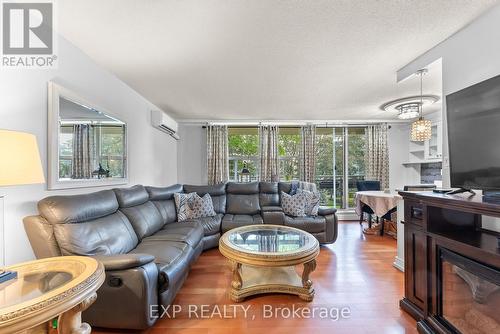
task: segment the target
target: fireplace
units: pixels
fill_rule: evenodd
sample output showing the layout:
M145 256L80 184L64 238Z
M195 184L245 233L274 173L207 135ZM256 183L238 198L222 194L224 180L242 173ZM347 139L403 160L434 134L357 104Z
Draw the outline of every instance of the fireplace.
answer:
M437 288L438 304L436 317L443 327L453 333L474 334L485 334L500 333L500 270L490 267L453 252L445 248L439 248L438 283Z

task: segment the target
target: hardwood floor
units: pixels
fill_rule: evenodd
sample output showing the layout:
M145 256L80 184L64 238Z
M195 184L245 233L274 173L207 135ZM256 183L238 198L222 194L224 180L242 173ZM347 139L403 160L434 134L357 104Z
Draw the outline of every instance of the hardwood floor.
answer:
M306 303L294 296L282 295L266 295L253 297L239 304L233 303L227 296L227 288L231 279L227 262L217 249L204 252L192 269L189 276L174 303L181 306L182 310L175 318L164 318L159 320L156 325L143 333L148 334L170 333L197 334L228 333L233 334L246 333L250 334L279 333L289 334L298 333L346 333L350 334L365 333L385 333L389 334L404 333L417 333L415 321L398 307L398 303L403 295L403 274L392 266L396 252L396 241L390 237L364 236L358 222L340 222L339 227L339 237L336 243L322 247L317 262L317 270L311 274L316 293L313 303ZM315 318L294 318L288 314L294 308L303 307L316 312ZM349 318L342 318L335 321L335 309L340 311L346 307L350 312ZM124 331L102 331L94 330L96 334L113 333L124 333ZM325 318L322 310L331 311L330 316ZM264 312L264 307L272 308L273 312ZM216 316L209 318L203 318L214 312ZM248 307L247 318L242 307ZM202 310L202 305L206 305L206 314ZM189 304L192 308L189 318ZM224 319L224 306L226 306L226 314ZM238 305L234 311L232 305ZM217 315L217 310L221 312L221 316Z

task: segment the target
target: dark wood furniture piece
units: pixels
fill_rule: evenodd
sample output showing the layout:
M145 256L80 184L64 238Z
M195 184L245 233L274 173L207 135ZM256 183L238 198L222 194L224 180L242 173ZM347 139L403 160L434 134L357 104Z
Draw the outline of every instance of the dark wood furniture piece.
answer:
M428 192L404 192L399 192L404 200L405 285L405 296L400 302L400 306L417 320L417 328L420 333L467 333L476 326L492 326L500 331L500 314L497 309L500 302L500 250L498 242L499 234L482 228L482 221L486 216L500 218L500 203L488 203L479 195L447 195ZM476 319L475 323L469 319Z

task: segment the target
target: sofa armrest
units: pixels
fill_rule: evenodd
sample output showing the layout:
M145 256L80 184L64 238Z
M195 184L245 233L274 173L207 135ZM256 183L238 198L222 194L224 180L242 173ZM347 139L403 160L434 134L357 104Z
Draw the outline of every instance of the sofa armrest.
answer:
M94 259L101 262L104 266L106 271L124 270L139 267L145 265L154 261L155 257L151 255L147 254L135 253L137 254L127 254L107 255L103 255L93 256Z
M283 210L281 206L262 206L261 209L261 211L266 212L282 212Z
M98 298L82 315L83 320L97 327L143 330L153 325L157 319L157 315L151 311L158 308L158 269L153 256L145 254L124 254L122 255L98 256L92 257L105 264L106 274L105 283L97 290Z
M332 207L319 207L318 211L318 215L323 216L331 215L336 213L337 211L337 209Z

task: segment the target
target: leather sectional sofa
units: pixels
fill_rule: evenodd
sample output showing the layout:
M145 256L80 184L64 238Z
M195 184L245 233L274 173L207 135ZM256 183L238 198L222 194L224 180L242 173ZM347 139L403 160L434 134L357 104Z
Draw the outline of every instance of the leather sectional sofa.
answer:
M98 299L84 314L84 320L95 326L111 328L144 329L154 324L156 317L150 310L158 309L157 305L170 306L187 276L191 265L203 251L217 246L221 234L235 227L253 224L274 224L291 226L310 232L322 243L333 243L337 237L337 220L334 208L321 208L317 217L287 217L280 208L280 191L289 193L292 187L291 183L256 182L251 183L230 183L211 186L175 185L168 187L145 187L141 185L72 196L54 196L43 199L38 203L39 215L24 218L24 226L35 254L37 258L70 255L93 256L104 264L106 271L106 281L98 292ZM217 216L181 222L177 222L174 194L196 192L201 196L210 193Z

